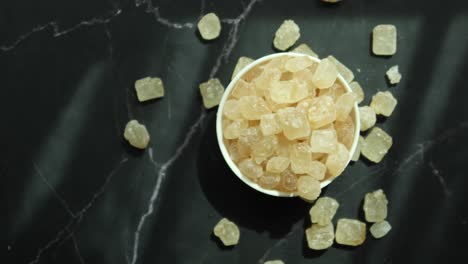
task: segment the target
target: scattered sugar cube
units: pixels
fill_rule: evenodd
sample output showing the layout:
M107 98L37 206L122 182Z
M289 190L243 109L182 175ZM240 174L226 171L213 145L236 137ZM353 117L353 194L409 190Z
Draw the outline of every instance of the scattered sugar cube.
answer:
M275 173L270 173L268 172L266 173L258 179L258 182L261 187L268 189L273 189L277 187L280 183L281 178L279 174Z
M281 173L280 172L281 179L280 184L281 188L287 191L295 191L297 188L297 184L298 180L296 175L288 168Z
M302 198L309 201L312 201L318 198L321 192L320 182L312 177L310 176L300 176L297 183L297 194Z
M248 65L254 61L254 59L248 57L242 56L238 58L238 60L233 72L232 77L231 75L231 80L244 68Z
M358 104L362 102L364 99L365 95L363 90L361 86L358 82L354 81L350 83L350 87L353 92L356 96L356 99Z
M274 40L273 43L275 48L279 50L284 51L293 46L295 42L299 39L300 35L300 29L296 23L292 20L285 20L278 29L275 34Z
M240 232L239 229L236 224L226 218L223 218L216 224L213 230L215 236L218 237L225 246L232 246L238 244L240 236Z
M331 153L335 152L338 143L336 131L333 129L319 129L317 130L313 130L312 133L311 140L310 138L311 150L312 152L321 153Z
M310 135L311 129L308 121L306 116L302 113L291 107L278 110L277 115L284 134L289 140L297 139L307 137Z
M224 103L223 110L223 115L232 120L238 120L242 119L242 115L240 111L239 102L238 100L234 99L229 99Z
M351 246L357 246L363 244L366 238L366 224L358 220L342 218L338 220L335 237L337 243L339 244Z
M247 82L242 79L239 79L236 84L233 88L231 92L231 95L236 98L238 99L244 96L254 96L256 95L256 91L253 86L252 84Z
M380 162L387 153L392 145L392 137L383 130L377 127L374 127L365 139L361 147L361 154L369 160L375 163Z
M348 92L343 94L339 97L338 98L336 102L336 120L339 121L344 121L348 117L354 106L356 101L355 94L351 92Z
M373 192L367 193L365 196L363 208L365 216L366 221L374 223L376 222L380 222L386 219L387 215L387 208L388 202L385 193L380 189Z
M354 141L355 133L355 122L354 122L352 117L348 116L345 121L336 121L334 124L337 135L338 141L343 144L349 149L351 149L351 147Z
M241 171L243 175L252 180L256 180L261 177L264 173L262 167L255 162L251 159L243 159L238 165L239 170Z
M335 64L335 65L338 72L345 80L348 83L352 82L354 79L354 75L352 71L343 64L337 59L333 56L331 55L327 57Z
M204 106L208 109L212 108L218 105L221 100L222 97L224 92L224 87L219 80L220 79L215 78L211 79L206 82L200 84L199 86L200 92L202 96Z
M386 73L386 75L388 79L391 84L396 84L400 82L402 77L402 75L400 74L398 65L394 65L396 66L392 66Z
M305 69L315 63L315 62L311 60L311 59L305 56L302 56L298 57L293 57L287 60L287 61L285 64L285 69L288 71L293 73Z
M147 101L153 99L159 98L164 96L164 88L163 83L161 79L156 77L152 78L153 77L148 77L137 80L135 83L135 88L137 95L138 100L141 102Z
M266 170L267 172L276 173L280 173L287 169L290 163L290 161L288 157L274 156L276 157L271 157L268 161L266 166Z
M389 117L392 113L397 105L397 101L389 91L385 91L387 92L379 92L375 94L372 98L371 104L370 105L374 110L376 114L380 114Z
M272 83L269 93L271 98L275 103L282 104L287 104L296 103L301 100L307 97L309 93L309 91L305 82L301 82L297 80L291 80L287 81L281 81Z
M393 25L379 25L373 28L373 33L372 50L375 55L381 55L385 56L394 55L397 50L397 28Z
M272 113L264 99L260 97L256 96L244 96L239 99L239 103L240 109L241 112L243 117L248 120L260 120L262 115L268 114Z
M328 173L333 177L339 176L344 170L346 167L349 161L349 152L347 148L343 144L339 143L337 145L336 151L332 153L327 156L325 164L328 170Z
M280 133L282 129L278 121L278 119L276 114L266 114L261 116L260 121L260 128L261 130L263 135L266 136L272 135Z
M261 138L259 141L252 145L252 156L257 163L259 164L274 154L278 145L278 140L276 136L274 135L270 135L272 136L266 136Z
M360 129L361 131L365 131L374 126L376 122L376 114L373 108L372 108L368 106L361 106L363 107L359 107L360 119Z
M364 138L361 136L359 136L358 144L357 145L354 153L351 159L353 161L357 161L359 159L361 150L361 147L364 141Z
M207 40L211 40L217 38L220 34L221 28L221 24L219 19L217 15L213 13L209 13L207 14L201 18L197 25L199 32L203 39Z
M328 248L332 246L335 238L334 233L334 229L333 224L330 222L324 225L312 224L312 226L305 231L308 247L315 250L323 250Z
M133 146L140 149L145 149L148 145L150 138L150 137L146 128L145 125L141 124L136 120L130 120L126 125L124 132L124 138Z
M318 58L317 52L316 54L308 45L303 43L303 44L298 45L297 47L292 50L292 52L294 52L308 55L314 57Z
M392 227L391 226L386 220L379 222L373 224L370 228L370 232L374 238L379 239L383 237L390 231Z
M335 199L328 197L320 197L315 203L309 211L311 222L314 223L318 224L322 226L329 224L332 220L338 210L339 204Z
M336 118L336 107L332 97L328 96L318 96L320 97L312 98L311 105L308 111L308 118L312 127L315 128L319 128L328 124L332 123Z
M248 127L248 122L245 120L234 120L233 122L228 125L224 128L223 129L223 135L225 139L235 139L237 138L242 134L240 133Z
M334 84L336 80L338 75L338 71L333 61L329 58L325 58L320 61L313 76L313 81L316 87L320 89L325 89L330 87Z
M264 262L264 264L283 264L285 263L281 260L272 260Z

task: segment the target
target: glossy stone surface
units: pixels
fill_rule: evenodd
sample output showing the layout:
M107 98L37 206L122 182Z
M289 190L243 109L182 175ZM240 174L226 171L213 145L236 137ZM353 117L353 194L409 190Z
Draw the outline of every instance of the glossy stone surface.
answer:
M31 263L41 251L37 264L62 263L80 263L80 254L86 264L133 264L156 263L186 263L223 264L256 263L278 259L290 264L381 263L456 263L468 258L467 194L468 178L464 172L468 155L468 117L466 80L468 66L466 32L468 2L459 0L447 2L395 0L388 1L344 0L337 4L326 5L317 0L294 1L272 0L255 2L240 20L237 33L228 39L233 24L222 23L222 32L217 39L206 43L198 37L197 21L204 13L215 12L221 20L238 18L252 1L205 1L204 9L200 1L152 1L152 8L144 1L1 1L0 69L3 75L0 90L0 116L5 128L1 130L2 148L0 155L2 222L2 263ZM323 58L331 54L351 68L367 96L361 105L367 105L378 90L390 90L398 101L397 109L378 125L393 137L394 144L381 163L371 165L362 158L324 190L324 194L337 198L341 205L334 220L343 217L357 218L364 194L378 188L385 190L390 203L388 219L393 229L379 241L369 237L363 246L351 250L333 246L322 253L308 249L304 232L310 225L307 214L311 204L295 199L269 197L248 187L231 172L220 153L215 132L216 108L204 110L197 85L215 76L227 87L239 56L258 58L274 52L271 44L274 34L283 19L294 19L301 28L301 37L296 44L306 43ZM378 23L392 23L398 27L398 51L391 59L377 58L369 54L371 29ZM138 102L134 88L135 81L146 76L159 76L165 84L165 97L143 103ZM239 245L226 249L212 234L213 227L224 216L238 224L241 234ZM151 137L150 145L143 151L135 150L122 136L126 123L133 118L146 126ZM396 63L404 74L401 83L388 88L384 71ZM154 210L141 221L151 204ZM446 182L443 186L434 171Z
M383 221L387 218L388 210L388 201L384 191L380 189L373 192L367 193L365 196L363 208L366 221L374 223Z
M367 136L363 142L361 146L361 154L369 160L376 163L380 162L387 153L393 144L393 140L391 136L379 127L374 127L371 131Z
M220 79L215 78L211 79L206 82L202 83L199 85L200 93L202 97L203 101L203 105L208 109L212 108L218 105L221 100L222 97L224 92L224 87L219 80Z

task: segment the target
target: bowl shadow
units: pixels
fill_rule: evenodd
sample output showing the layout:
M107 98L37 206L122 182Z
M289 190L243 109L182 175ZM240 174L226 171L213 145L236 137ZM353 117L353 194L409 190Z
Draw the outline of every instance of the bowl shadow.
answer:
M221 216L229 219L241 226L260 232L267 232L271 238L281 238L285 235L290 232L293 225L307 216L310 205L301 199L276 197L270 196L259 192L246 185L230 170L222 155L217 142L216 131L216 119L214 114L206 122L207 125L201 140L201 146L197 161L199 182L202 190L205 196L209 202Z

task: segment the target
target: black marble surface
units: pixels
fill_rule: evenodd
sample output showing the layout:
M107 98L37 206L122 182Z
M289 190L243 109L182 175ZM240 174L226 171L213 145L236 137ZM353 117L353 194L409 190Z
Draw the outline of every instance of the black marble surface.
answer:
M255 263L278 258L290 263L461 263L468 258L468 179L467 174L468 94L465 79L468 75L468 3L464 1L395 0L391 1L344 0L342 4L327 6L317 0L297 1L155 1L151 7L146 1L26 1L0 2L0 121L0 162L3 247L0 263L192 263ZM333 54L353 70L366 92L366 102L379 90L391 90L400 102L391 118L377 122L394 137L394 145L382 163L374 165L361 161L351 165L340 178L324 190L324 194L337 198L341 204L337 217L362 218L360 207L365 193L382 187L390 200L388 221L394 226L388 236L380 240L368 238L363 246L353 249L335 246L324 252L312 252L305 247L303 230L307 226L309 205L298 199L272 198L249 189L230 172L218 149L215 136L215 110L203 111L197 83L217 76L226 86L238 56L259 57L273 52L271 45L272 36L283 19L293 18L301 27L302 39L323 56ZM375 24L394 23L398 29L398 53L390 59L370 55L370 33ZM163 77L167 93L163 99L142 104L137 102L133 87L134 80L150 75ZM130 118L136 118L147 125L152 138L147 151L134 151L122 139L123 128ZM240 225L241 243L233 248L222 248L211 234L212 227L224 215ZM201 13L216 12L223 20L221 37L215 41L201 42L196 31L196 22ZM404 77L399 85L390 88L384 77L385 70L397 63Z

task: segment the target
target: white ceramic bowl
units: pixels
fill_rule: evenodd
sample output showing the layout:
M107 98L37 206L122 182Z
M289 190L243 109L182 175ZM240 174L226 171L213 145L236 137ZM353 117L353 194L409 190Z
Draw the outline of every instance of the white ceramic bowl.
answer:
M293 56L295 57L306 56L315 61L320 63L320 59L303 54L288 52L278 53L269 55L259 58L244 68L233 78L225 91L218 108L216 121L217 139L222 155L230 168L239 179L249 186L258 191L272 196L281 197L294 197L298 195L295 193L282 192L277 190L266 189L262 187L242 174L236 164L232 161L224 143L223 136L222 120L223 116L222 114L224 105L231 91L239 79L252 68L264 62L280 56ZM355 133L353 143L349 153L350 153L348 164L357 146L360 133L360 121L358 107L356 102L352 111L355 124ZM350 92L352 91L348 84L340 74L338 80L346 90ZM321 188L323 188L331 183L334 178L321 182Z

